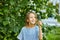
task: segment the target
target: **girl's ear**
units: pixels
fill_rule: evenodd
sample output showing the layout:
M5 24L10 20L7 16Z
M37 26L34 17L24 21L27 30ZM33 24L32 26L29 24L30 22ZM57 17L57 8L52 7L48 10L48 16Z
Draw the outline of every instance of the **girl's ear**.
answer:
M28 22L29 22L28 18L27 21Z

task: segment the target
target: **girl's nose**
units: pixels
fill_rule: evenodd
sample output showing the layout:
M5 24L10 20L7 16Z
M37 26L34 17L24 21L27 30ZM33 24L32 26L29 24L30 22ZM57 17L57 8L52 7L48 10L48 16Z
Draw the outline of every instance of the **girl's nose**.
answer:
M32 19L35 20L35 18Z

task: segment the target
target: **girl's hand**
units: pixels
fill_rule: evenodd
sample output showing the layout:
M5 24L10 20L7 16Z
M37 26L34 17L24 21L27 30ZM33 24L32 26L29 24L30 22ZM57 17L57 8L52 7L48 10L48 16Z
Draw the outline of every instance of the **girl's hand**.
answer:
M42 26L42 22L40 21L38 21L38 26L41 27Z

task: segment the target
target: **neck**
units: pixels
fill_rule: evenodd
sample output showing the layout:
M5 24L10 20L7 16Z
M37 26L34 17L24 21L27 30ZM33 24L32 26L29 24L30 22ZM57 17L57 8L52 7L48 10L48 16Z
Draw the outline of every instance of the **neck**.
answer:
M25 25L28 27L31 28L35 26L35 24L34 24Z

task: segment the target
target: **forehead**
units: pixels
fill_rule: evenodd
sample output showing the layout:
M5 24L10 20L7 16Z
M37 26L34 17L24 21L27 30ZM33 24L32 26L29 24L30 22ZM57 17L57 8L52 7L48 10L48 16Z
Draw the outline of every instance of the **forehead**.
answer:
M36 16L34 13L30 13L29 16Z

